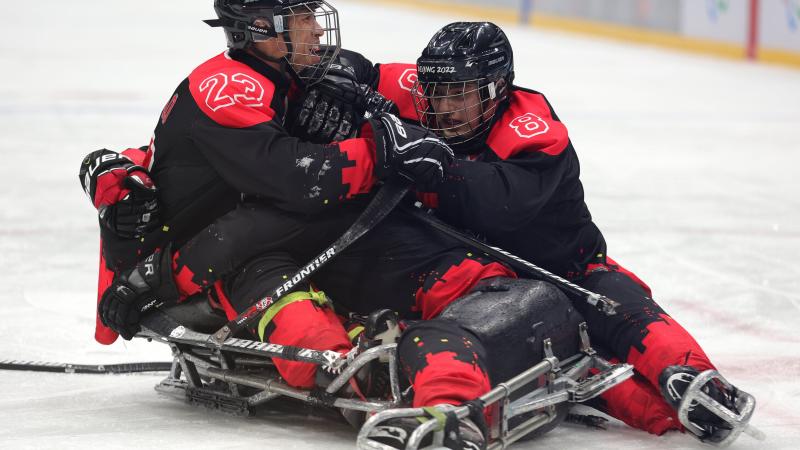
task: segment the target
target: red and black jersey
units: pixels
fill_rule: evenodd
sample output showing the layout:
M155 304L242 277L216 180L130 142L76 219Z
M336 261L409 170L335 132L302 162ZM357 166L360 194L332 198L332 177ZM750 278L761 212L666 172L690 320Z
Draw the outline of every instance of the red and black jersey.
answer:
M310 144L290 136L284 128L287 98L292 85L281 73L248 53L233 50L219 55L201 64L178 87L165 107L156 126L152 147L153 159L151 174L162 195L161 200L167 223L191 223L174 238L179 242L199 231L236 204L242 194L256 196L286 211L304 214L318 214L346 200L368 192L373 185L374 143L368 139L352 139L329 145ZM179 219L189 217L190 221Z
M585 273L589 264L605 263L606 244L585 203L578 158L564 126L543 94L514 86L511 90L509 99L499 110L486 142L470 153L474 155L470 160L457 160L449 171L448 178L437 193L419 195L427 204L438 208L438 214L453 225L476 232L495 244L563 276L579 275ZM418 120L411 93L417 78L416 66L412 64L375 64L379 77L373 84L380 93L395 102L403 119Z
M416 65L412 64L398 63L390 63L388 64L376 64L375 67L379 73L379 78L374 88L386 98L393 101L398 108L400 118L408 120L417 121L418 117L411 92L417 80L417 72Z
M590 263L604 262L606 247L602 234L593 222L584 198L578 159L565 127L543 94L535 91L513 87L507 102L499 111L485 143L473 160L457 160L437 193L438 214L450 223L483 235L490 242L563 276L583 274Z

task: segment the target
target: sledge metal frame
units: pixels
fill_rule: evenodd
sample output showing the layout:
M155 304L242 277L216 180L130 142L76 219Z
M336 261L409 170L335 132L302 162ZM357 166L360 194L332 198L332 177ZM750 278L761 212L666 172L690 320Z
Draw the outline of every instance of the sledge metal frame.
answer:
M238 415L252 416L255 407L279 397L289 397L314 405L364 411L378 411L402 405L394 343L377 346L357 354L355 350L344 357L337 352L306 349L235 338L229 338L220 344L213 341L211 335L194 331L179 324L162 312L156 310L146 318L138 337L167 344L172 349L173 361L169 375L155 387L159 393L185 399L192 403ZM363 366L376 359L388 361L392 400L369 399L364 401L334 396ZM317 364L332 374L338 374L326 389L311 391L293 388L282 382L272 362L272 357Z
M238 415L254 415L255 407L280 397L294 398L310 405L368 412L371 416L358 433L357 448L373 450L390 448L368 438L370 432L388 420L406 417L432 417L423 408L409 408L400 387L398 360L394 343L380 345L361 351L356 348L345 356L332 352L324 352L232 338L220 344L212 341L211 335L188 330L161 312L151 314L138 337L165 343L172 349L173 361L169 375L154 388L160 393L185 400L190 403ZM578 330L581 346L579 352L561 361L554 356L550 339L543 340L545 358L529 369L496 387L479 398L492 413L489 425L488 449L502 449L528 434L554 422L558 417L556 406L563 403L580 403L594 398L633 375L633 367L628 364L612 364L597 355L590 345L586 324L581 322ZM284 383L272 363L271 357L314 363L336 376L325 389L306 390L293 388ZM366 365L376 360L388 366L389 399L368 398L363 400L341 395L340 391ZM433 445L442 447L444 424L436 420L427 420L413 431L407 449L418 449L425 438L432 434ZM453 413L460 421L471 415L468 406L437 405L432 409L441 413ZM509 421L523 415L523 421L511 427ZM537 387L529 392L521 391L535 382ZM512 393L518 398L511 402Z
M273 364L265 361L232 355L224 355L220 358L213 353L208 353L170 343L174 357L173 366L169 376L154 388L161 393L185 399L192 403L238 415L253 416L255 407L280 397L293 398L312 405L371 412L401 405L397 376L390 373L393 397L391 401L372 399L364 400L336 397L331 385L323 391L312 391L293 388L282 382ZM343 385L354 375L358 368L384 355L393 358L395 344L371 348L352 361L353 365L334 379ZM244 388L256 389L255 393L244 394Z
M556 405L563 403L581 403L589 400L633 376L633 366L625 363L612 364L599 356L590 346L586 323L579 324L581 343L580 352L561 361L553 355L551 342L548 338L543 341L545 357L541 362L509 380L498 385L478 399L491 411L487 449L492 450L504 449L525 436L557 420ZM369 439L370 433L385 422L401 418L421 418L424 422L411 434L406 449L414 450L421 449L422 442L431 434L431 445L423 448L442 448L444 440L444 423L434 419L427 410L422 408L402 408L378 412L366 421L358 434L357 448L361 450L393 450L393 448ZM471 412L468 406L437 405L433 408L440 413L452 413L460 420L468 418ZM511 402L511 395L528 386L537 380L539 387ZM512 428L508 425L512 419L524 415L523 420ZM590 370L598 370L596 374L589 376Z

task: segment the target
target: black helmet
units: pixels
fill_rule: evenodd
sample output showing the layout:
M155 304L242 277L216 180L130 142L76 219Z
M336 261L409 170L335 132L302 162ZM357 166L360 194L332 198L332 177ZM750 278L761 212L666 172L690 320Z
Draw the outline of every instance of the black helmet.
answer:
M497 106L506 99L514 76L512 48L504 32L495 24L488 22L456 22L445 26L435 34L417 61L418 78L417 85L412 91L421 124L444 138L456 150L485 136L489 131ZM468 121L462 121L466 113L476 117Z
M282 36L287 44L288 53L285 58L302 80L310 83L323 78L329 67L330 63L340 51L340 36L337 10L323 0L215 0L213 5L219 19L205 20L207 24L213 27L222 27L225 32L229 49L245 49L255 43ZM319 42L293 42L289 33L293 30L290 18L306 14L313 14L323 34ZM310 65L293 63L292 58L296 55L312 55L320 57L320 64ZM309 48L307 53L302 53L304 48ZM258 55L266 59L272 59L264 55ZM320 50L311 50L312 47Z

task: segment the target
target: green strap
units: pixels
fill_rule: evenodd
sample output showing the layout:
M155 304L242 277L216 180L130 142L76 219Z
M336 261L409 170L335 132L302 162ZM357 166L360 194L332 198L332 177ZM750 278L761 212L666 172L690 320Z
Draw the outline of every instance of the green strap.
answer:
M445 414L434 407L423 407L422 409L428 414L438 423L438 428L434 431L442 431L445 426L447 418ZM424 423L423 419L425 419L421 417L416 418Z
M359 325L359 326L354 327L353 329L348 332L348 337L351 342L356 338L365 330L364 326Z
M258 326L258 334L260 339L264 342L264 334L267 326L278 313L285 307L293 303L310 300L316 303L320 306L326 306L329 302L323 291L297 291L285 295L277 302L269 307L260 319Z

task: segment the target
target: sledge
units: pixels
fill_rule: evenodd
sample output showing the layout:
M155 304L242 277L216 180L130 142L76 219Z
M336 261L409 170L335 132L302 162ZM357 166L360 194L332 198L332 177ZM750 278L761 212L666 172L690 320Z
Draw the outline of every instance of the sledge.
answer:
M626 363L613 364L604 359L591 347L586 324L563 296L548 283L523 280L495 279L448 307L443 316L465 316L469 309L497 303L518 320L527 320L540 314L551 323L532 321L525 329L534 328L524 348L510 349L520 353L518 361L536 361L515 375L497 383L484 395L462 406L439 405L428 408L411 408L411 390L400 374L395 341L400 325L386 310L376 312L364 319L373 327L362 334L357 345L348 354L285 346L252 340L242 332L220 343L213 338L213 330L225 321L214 324L204 304L183 305L151 311L142 321L143 331L136 336L169 345L173 360L169 375L155 387L158 392L193 404L236 415L249 416L278 398L292 398L313 407L339 409L344 415L363 414L366 418L358 433L357 444L358 449L379 449L390 448L369 438L381 424L403 417L420 418L420 425L411 435L407 449L442 447L445 433L459 420L487 418L484 431L489 449L501 449L520 439L541 435L562 423L572 405L587 402L632 376L634 367ZM276 358L316 364L329 381L323 387L307 390L293 388L282 380L273 363ZM360 399L349 387L366 373L384 378L384 390ZM502 330L476 330L489 342L506 332ZM513 298L513 302L497 302L492 299ZM528 315L507 308L524 308ZM554 317L560 317L561 323L552 323Z

